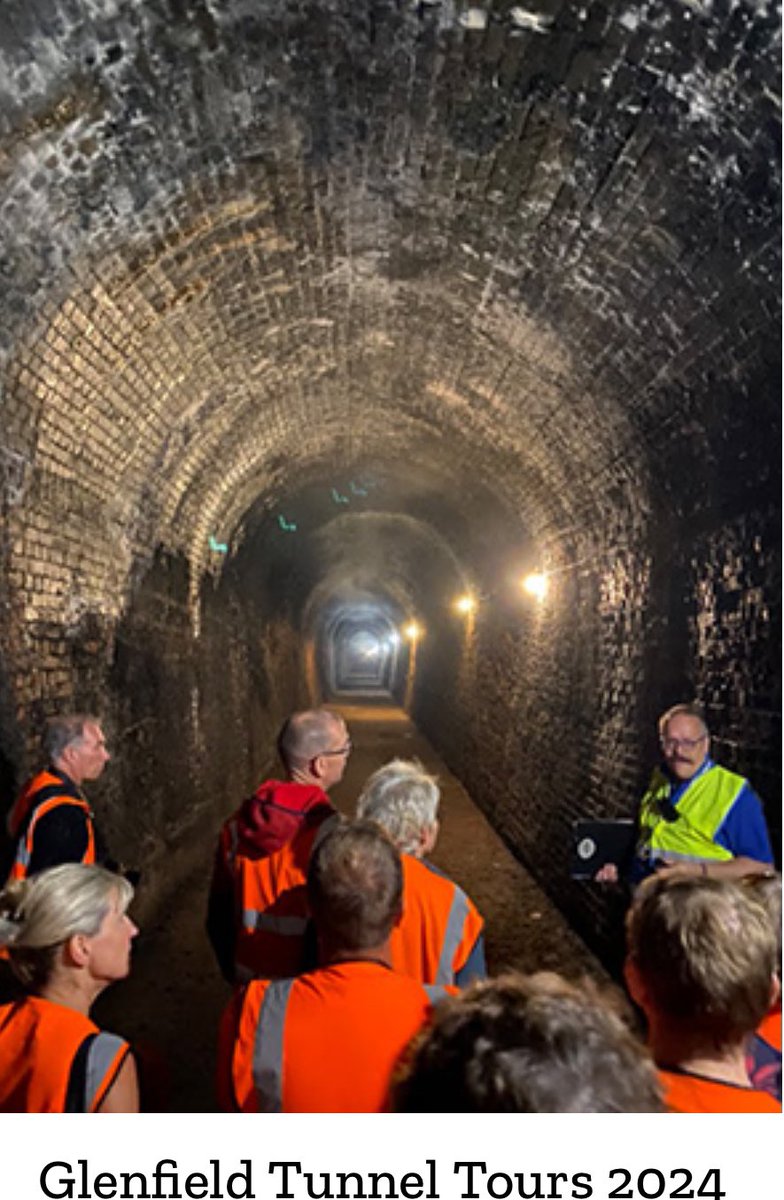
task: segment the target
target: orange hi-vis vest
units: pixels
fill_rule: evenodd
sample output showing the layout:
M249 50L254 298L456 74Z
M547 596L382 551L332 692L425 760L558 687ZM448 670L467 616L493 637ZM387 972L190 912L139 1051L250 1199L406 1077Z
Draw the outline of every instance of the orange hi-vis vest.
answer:
M390 939L391 958L395 969L427 984L453 984L457 974L466 963L483 929L484 922L473 903L455 883L434 871L421 861L407 854L401 854L404 878L402 919L392 932Z
M28 816L35 806L47 799L64 795L79 798L79 792L75 785L65 777L47 769L39 772L28 780L16 800L7 817L7 830L12 839L18 839Z
M290 842L265 859L252 859L239 854L235 861L237 900L240 923L235 944L235 972L238 980L247 980L253 977L286 978L299 974L308 965L305 961L308 908L305 884L310 856L322 821L306 827Z
M307 940L309 917L305 884L310 856L320 826L306 829L281 850L261 861L237 856L240 922L235 948L235 969L238 980L253 978L286 978L300 973L314 964L307 960L315 945ZM483 920L471 901L458 886L409 855L403 854L403 913L389 940L393 969L427 984L454 984L457 972L466 964L483 928Z
M104 1100L129 1052L128 1043L115 1035L101 1032L89 1018L73 1009L39 997L28 997L14 1003L0 1006L0 1112L95 1112Z
M378 962L359 959L320 968L294 979L253 980L237 993L224 1014L219 1040L218 1063L218 1103L224 1111L261 1112L376 1112L385 1110L391 1073L402 1052L427 1019L433 1005L457 989L427 988Z
M685 1071L660 1069L658 1075L663 1088L665 1104L669 1112L688 1113L716 1113L720 1112L741 1113L781 1113L781 1104L768 1093L751 1088L719 1081Z
M82 809L86 815L87 845L81 862L88 864L95 864L95 843L91 808L84 799L68 795L60 795L40 802L33 811L24 834L19 840L14 861L8 878L14 880L26 878L32 856L36 824L46 813L61 805L70 805Z

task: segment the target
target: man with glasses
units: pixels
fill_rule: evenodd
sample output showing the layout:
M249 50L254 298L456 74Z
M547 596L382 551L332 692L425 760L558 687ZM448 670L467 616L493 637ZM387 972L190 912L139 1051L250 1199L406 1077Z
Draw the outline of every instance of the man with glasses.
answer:
M232 979L234 971L234 943L237 915L235 910L236 862L239 855L254 860L265 858L289 842L305 824L333 811L327 792L342 779L352 747L345 722L340 715L323 708L296 712L284 723L277 740L278 753L285 769L286 780L265 780L222 825L215 859L208 907L207 932L225 978Z
M700 709L694 704L678 704L665 712L658 723L664 769L657 768L639 807L637 847L629 879L634 885L655 871L670 875L698 875L721 879L731 879L772 870L773 856L761 803L746 779L715 764L710 757L710 736ZM615 882L618 878L618 865L609 862L595 875L598 882Z

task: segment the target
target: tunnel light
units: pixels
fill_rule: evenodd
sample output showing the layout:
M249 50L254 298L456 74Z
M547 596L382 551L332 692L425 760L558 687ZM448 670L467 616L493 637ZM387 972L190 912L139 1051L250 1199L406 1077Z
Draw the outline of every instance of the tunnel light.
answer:
M403 629L403 633L407 640L414 642L420 638L422 634L422 630L420 626L417 622L412 620L413 621L408 622Z
M400 645L400 634L394 629L389 635L387 641L388 648L392 649Z
M477 607L477 601L471 594L464 594L455 601L454 607L456 612L462 615L469 615L475 612Z
M549 589L549 579L547 575L541 572L534 572L524 577L521 582L523 590L540 601L544 599Z

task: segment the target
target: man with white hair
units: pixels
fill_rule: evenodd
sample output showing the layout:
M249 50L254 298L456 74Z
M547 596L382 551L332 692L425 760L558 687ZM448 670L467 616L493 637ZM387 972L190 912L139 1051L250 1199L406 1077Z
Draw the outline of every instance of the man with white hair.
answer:
M463 891L424 860L437 839L439 791L437 782L419 763L396 760L375 772L362 788L356 816L375 822L390 838L401 852L403 871L403 914L390 939L393 968L425 983L463 986L486 975L482 917ZM243 915L235 946L235 966L237 978L292 976L312 966L305 881L309 860L319 841L339 818L315 814L312 822L284 847L264 860L238 859L238 891Z
M466 893L426 860L436 844L439 828L438 815L440 792L436 778L427 773L419 761L395 759L378 770L366 781L357 803L357 816L374 822L384 829L401 852L404 872L403 917L391 936L393 960L397 968L418 978L463 986L486 975L482 918Z
M286 780L269 779L263 782L222 825L216 852L208 908L207 931L223 974L231 980L234 970L234 941L237 918L235 899L237 860L243 857L258 861L277 851L311 821L334 811L327 793L342 778L352 746L345 723L340 715L322 708L295 712L284 723L277 740L278 753L286 772Z

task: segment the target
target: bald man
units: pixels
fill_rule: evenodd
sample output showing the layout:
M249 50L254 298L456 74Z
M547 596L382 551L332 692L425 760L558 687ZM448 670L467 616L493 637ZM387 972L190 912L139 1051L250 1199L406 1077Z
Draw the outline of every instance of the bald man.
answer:
M215 859L208 906L207 931L222 972L227 979L234 979L234 939L237 922L235 911L235 866L238 855L253 860L265 858L289 842L308 821L319 818L332 808L327 792L342 779L352 747L346 724L338 714L322 708L293 713L284 724L277 739L278 753L285 770L286 780L271 779L262 783L225 822L220 833Z

